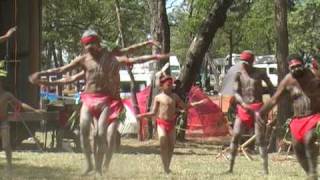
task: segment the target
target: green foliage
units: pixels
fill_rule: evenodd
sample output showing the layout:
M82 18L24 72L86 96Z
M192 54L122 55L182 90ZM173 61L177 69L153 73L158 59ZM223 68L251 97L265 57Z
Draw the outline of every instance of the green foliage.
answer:
M311 52L315 45L319 43L319 37L320 29L319 31L320 23L320 0L306 0L296 4L294 10L290 12L288 20L289 32L289 39L290 41L289 48L291 52L296 52L300 50Z
M118 37L117 17L116 14L114 1L90 0L74 0L70 1L52 0L43 0L42 34L43 46L43 60L44 58L43 66L47 68L50 67L51 59L49 51L54 51L50 48L50 44L54 44L56 49L61 49L64 51L65 59L70 60L80 53L81 48L80 43L80 38L84 30L88 29L90 27L96 30L108 44L113 44L117 41ZM121 15L125 37L125 41L129 44L135 43L146 39L149 32L149 12L145 2L137 0L120 0Z

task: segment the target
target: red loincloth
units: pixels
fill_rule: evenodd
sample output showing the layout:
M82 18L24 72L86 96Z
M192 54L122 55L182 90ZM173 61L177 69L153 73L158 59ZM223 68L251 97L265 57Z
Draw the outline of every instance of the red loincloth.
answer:
M305 134L311 130L311 129L315 128L317 124L320 120L320 113L311 115L307 116L301 117L296 117L291 120L290 124L290 128L292 136L299 142L303 143L304 138Z
M254 126L254 116L253 116L247 112L247 110L240 105L238 103L237 108L237 115L242 122L249 128L253 128ZM258 111L263 105L263 103L259 102L260 103L255 103L249 104L251 110L256 111Z
M175 116L172 120L168 120L159 118L156 119L157 126L160 127L165 130L166 134L172 133L170 132L175 128L176 122L176 118Z
M103 107L106 106L108 107L108 115L107 120L106 118L108 124L112 122L116 119L117 119L121 112L123 108L123 105L121 99L115 99L110 96L106 94L100 93L81 93L81 99L84 105L85 104L87 106L90 112L95 118L99 118Z

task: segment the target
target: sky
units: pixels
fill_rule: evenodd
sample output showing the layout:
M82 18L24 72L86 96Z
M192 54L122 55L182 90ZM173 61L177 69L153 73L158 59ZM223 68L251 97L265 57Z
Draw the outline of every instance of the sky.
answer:
M167 6L167 12L169 13L177 6L181 5L183 2L183 0L167 0L166 4ZM169 7L172 6L171 8Z

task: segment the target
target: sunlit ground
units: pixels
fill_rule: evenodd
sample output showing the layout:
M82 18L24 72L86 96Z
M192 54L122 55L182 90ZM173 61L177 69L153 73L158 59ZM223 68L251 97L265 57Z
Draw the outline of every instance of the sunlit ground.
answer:
M140 179L219 179L241 179L245 180L252 179L304 179L305 175L294 157L290 156L274 154L270 155L270 175L266 176L262 175L262 168L259 156L254 154L254 161L248 161L243 155L236 159L235 172L232 174L222 174L228 167L228 161L222 158L216 160L216 155L220 152L221 146L214 145L210 143L201 143L203 144L189 142L177 144L173 158L171 169L173 174L167 175L163 173L159 153L158 142L154 140L143 142L139 142L134 139L127 139L122 141L122 148L121 152L114 155L109 172L105 172L103 178L98 178L93 175L84 177L77 175L82 171L82 167L84 163L83 155L78 153L47 153L25 152L14 152L12 179ZM5 159L4 153L0 152L0 179L9 179L4 171Z

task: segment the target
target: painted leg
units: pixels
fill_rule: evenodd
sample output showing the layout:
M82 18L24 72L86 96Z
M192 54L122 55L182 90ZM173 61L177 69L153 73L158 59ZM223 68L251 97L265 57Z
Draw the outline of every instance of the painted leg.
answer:
M170 133L169 136L169 144L168 142L169 146L168 151L169 152L168 159L169 160L168 164L168 168L170 168L170 166L174 150L174 148L176 140L176 132L174 128ZM170 172L170 169L169 170Z
M115 141L117 130L119 123L117 120L115 120L109 124L107 130L107 146L106 150L105 165L106 170L110 169L109 168L113 153L113 151L115 147Z
M303 143L296 141L293 137L292 143L294 151L296 155L297 159L299 163L302 167L306 173L307 175L309 171L309 167L306 154L305 153L305 147Z
M165 173L170 173L169 164L169 138L164 129L159 126L157 128L160 144L160 154L163 166Z
M10 128L8 123L7 125L6 125L2 127L1 128L2 145L2 146L4 150L6 155L7 165L7 171L10 172L12 167L12 151L10 141Z
M263 168L264 174L268 174L269 173L268 168L268 155L267 148L265 140L266 141L265 135L266 129L265 123L263 126L261 126L257 123L255 123L255 129L256 139L256 143L259 147L259 152L263 162Z
M316 135L312 129L311 131L307 133L304 140L305 142L306 158L307 156L308 166L309 166L308 175L309 179L316 180L317 180L317 162L318 150L319 150L317 145L315 143L317 139Z
M230 146L231 154L230 164L228 172L231 173L233 172L234 165L236 156L237 155L239 140L240 140L243 127L241 126L243 126L240 119L236 118L234 125L233 131L233 135Z
M97 149L95 158L96 172L100 175L102 175L102 165L104 156L106 152L106 135L107 125L106 121L108 116L108 109L106 106L101 113L101 114L98 120L97 127L96 141Z
M93 167L91 157L91 148L89 139L90 133L90 127L92 119L92 117L88 109L85 105L82 105L82 107L80 113L80 137L82 148L85 158L85 168L83 174L83 175L87 175L89 172L93 170Z

